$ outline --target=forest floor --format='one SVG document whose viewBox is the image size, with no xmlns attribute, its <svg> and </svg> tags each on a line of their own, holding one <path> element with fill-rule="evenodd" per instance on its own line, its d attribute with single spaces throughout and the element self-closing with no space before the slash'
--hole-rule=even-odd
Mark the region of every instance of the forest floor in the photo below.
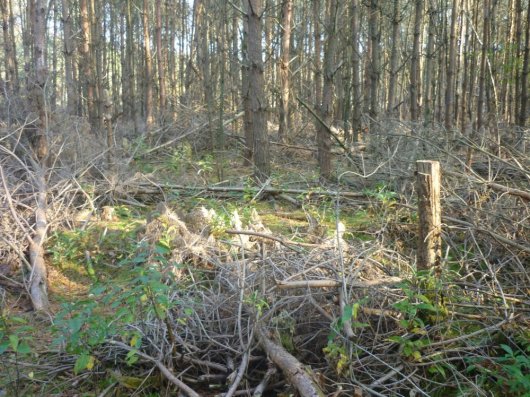
<svg viewBox="0 0 530 397">
<path fill-rule="evenodd" d="M 4 269 L 1 274 L 2 310 L 0 324 L 0 396 L 171 396 L 294 395 L 363 396 L 530 396 L 530 211 L 527 200 L 516 194 L 530 179 L 528 156 L 501 156 L 479 151 L 473 172 L 467 174 L 452 149 L 438 150 L 444 142 L 419 143 L 404 137 L 371 138 L 363 152 L 334 156 L 335 183 L 320 183 L 314 151 L 295 145 L 272 145 L 273 171 L 270 179 L 256 185 L 234 146 L 220 159 L 185 142 L 150 153 L 155 144 L 131 142 L 127 163 L 109 172 L 77 178 L 76 188 L 63 195 L 59 183 L 53 187 L 47 255 L 50 313 L 33 313 L 17 269 Z M 443 264 L 432 271 L 416 271 L 417 215 L 413 157 L 422 156 L 442 162 Z M 492 188 L 491 181 L 516 192 Z"/>
</svg>

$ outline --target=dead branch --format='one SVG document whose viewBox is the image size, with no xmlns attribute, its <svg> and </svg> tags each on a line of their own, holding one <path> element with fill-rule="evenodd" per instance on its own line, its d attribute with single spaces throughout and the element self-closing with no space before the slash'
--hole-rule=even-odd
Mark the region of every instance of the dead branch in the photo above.
<svg viewBox="0 0 530 397">
<path fill-rule="evenodd" d="M 321 279 L 319 280 L 311 280 L 289 281 L 290 282 L 282 281 L 276 281 L 278 288 L 282 289 L 305 288 L 339 288 L 342 284 L 340 281 L 328 279 Z M 383 285 L 395 284 L 403 281 L 403 279 L 399 277 L 390 277 L 383 279 L 377 280 L 355 281 L 347 281 L 348 286 L 356 288 L 366 288 L 375 287 Z"/>
<path fill-rule="evenodd" d="M 164 377 L 179 388 L 183 392 L 190 397 L 200 397 L 200 395 L 180 380 L 159 360 L 145 353 L 136 350 L 136 354 L 141 357 L 145 359 L 154 363 L 159 369 Z M 127 351 L 132 351 L 133 348 L 121 342 L 112 340 L 108 342 L 113 345 L 117 346 Z"/>
<path fill-rule="evenodd" d="M 314 379 L 314 375 L 311 370 L 307 368 L 281 346 L 275 343 L 267 336 L 268 332 L 262 325 L 257 325 L 256 330 L 261 345 L 266 352 L 271 361 L 280 368 L 289 381 L 298 391 L 302 397 L 324 397 L 324 393 Z"/>
</svg>

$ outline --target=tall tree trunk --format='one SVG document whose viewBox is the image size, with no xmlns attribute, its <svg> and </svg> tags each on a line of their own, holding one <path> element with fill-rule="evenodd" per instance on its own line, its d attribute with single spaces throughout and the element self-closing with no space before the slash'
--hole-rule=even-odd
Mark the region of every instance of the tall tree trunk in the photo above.
<svg viewBox="0 0 530 397">
<path fill-rule="evenodd" d="M 424 71 L 424 81 L 423 94 L 424 106 L 423 110 L 424 124 L 426 126 L 430 124 L 433 118 L 432 84 L 433 78 L 434 42 L 435 28 L 436 22 L 434 0 L 429 0 L 428 13 L 429 18 L 428 25 L 428 33 L 426 51 L 426 57 Z"/>
<path fill-rule="evenodd" d="M 359 33 L 360 29 L 359 12 L 358 0 L 352 0 L 351 5 L 351 25 L 352 45 L 353 49 L 352 54 L 352 93 L 353 99 L 352 108 L 352 120 L 353 140 L 355 143 L 359 141 L 359 135 L 362 129 L 361 114 L 362 102 L 361 87 L 362 85 L 360 75 L 361 57 L 359 47 Z"/>
<path fill-rule="evenodd" d="M 339 11 L 339 4 L 340 0 L 328 0 L 327 9 L 326 27 L 327 35 L 325 46 L 324 59 L 324 80 L 322 96 L 322 104 L 320 110 L 320 116 L 327 126 L 330 126 L 333 120 L 334 75 L 336 68 L 335 62 L 337 43 L 337 36 L 336 32 L 337 26 L 337 15 Z M 329 134 L 327 128 L 319 123 L 317 131 L 318 155 L 318 159 L 320 170 L 320 175 L 322 179 L 329 179 L 331 176 L 331 139 Z"/>
<path fill-rule="evenodd" d="M 291 129 L 289 104 L 290 98 L 290 83 L 289 71 L 290 53 L 291 31 L 291 25 L 293 1 L 291 0 L 283 0 L 282 13 L 282 30 L 281 47 L 280 70 L 281 93 L 280 100 L 279 128 L 278 133 L 278 141 L 283 141 L 287 133 Z"/>
<path fill-rule="evenodd" d="M 92 54 L 90 50 L 91 36 L 90 29 L 90 25 L 87 0 L 80 0 L 79 7 L 80 7 L 81 27 L 81 37 L 80 50 L 79 50 L 81 58 L 80 62 L 82 66 L 81 72 L 84 77 L 84 84 L 86 91 L 86 102 L 89 121 L 92 128 L 96 127 L 95 93 L 95 88 L 93 68 Z"/>
<path fill-rule="evenodd" d="M 153 95 L 152 72 L 152 61 L 150 44 L 149 23 L 149 0 L 143 0 L 143 24 L 144 46 L 145 68 L 145 110 L 146 132 L 150 134 L 153 122 Z"/>
<path fill-rule="evenodd" d="M 45 57 L 46 17 L 46 0 L 31 0 L 33 9 L 33 42 L 34 76 L 33 99 L 39 115 L 37 138 L 37 143 L 34 148 L 35 154 L 33 161 L 35 172 L 34 179 L 37 191 L 34 234 L 30 242 L 29 257 L 32 268 L 29 285 L 30 296 L 35 310 L 47 310 L 49 304 L 47 290 L 47 271 L 44 256 L 44 244 L 46 237 L 47 222 L 46 213 L 47 200 L 46 193 L 46 163 L 48 148 L 46 133 L 46 122 L 47 118 L 46 111 L 45 90 L 48 71 Z"/>
<path fill-rule="evenodd" d="M 75 82 L 73 76 L 73 71 L 74 63 L 73 65 L 74 51 L 75 47 L 73 43 L 73 39 L 72 18 L 70 12 L 69 0 L 62 0 L 62 14 L 63 30 L 64 52 L 65 83 L 66 87 L 67 105 L 66 109 L 68 114 L 72 115 L 76 113 L 77 106 L 76 101 L 77 99 Z"/>
<path fill-rule="evenodd" d="M 483 0 L 483 26 L 480 63 L 479 72 L 479 81 L 477 105 L 477 114 L 470 138 L 473 144 L 476 141 L 483 127 L 484 121 L 485 93 L 487 53 L 489 42 L 490 10 L 490 0 Z M 473 150 L 470 144 L 468 148 L 466 164 L 470 167 L 473 161 Z"/>
<path fill-rule="evenodd" d="M 315 51 L 314 70 L 315 101 L 315 107 L 318 108 L 322 105 L 322 71 L 321 52 L 322 48 L 321 33 L 320 25 L 321 5 L 320 0 L 313 0 L 313 13 L 314 35 L 314 47 Z"/>
<path fill-rule="evenodd" d="M 16 58 L 15 37 L 11 35 L 12 30 L 11 26 L 12 22 L 11 13 L 11 0 L 2 0 L 0 3 L 0 11 L 2 15 L 2 25 L 4 45 L 4 50 L 5 74 L 5 80 L 7 92 L 10 94 L 15 94 L 18 90 L 18 84 L 17 65 Z"/>
<path fill-rule="evenodd" d="M 418 120 L 419 114 L 419 91 L 420 69 L 420 37 L 422 24 L 423 8 L 423 0 L 415 0 L 414 34 L 413 35 L 413 46 L 411 60 L 410 83 L 410 99 L 411 103 L 410 107 L 411 115 L 411 120 L 414 121 Z"/>
<path fill-rule="evenodd" d="M 371 124 L 377 120 L 379 111 L 379 100 L 378 96 L 381 64 L 380 36 L 379 21 L 379 7 L 378 0 L 371 0 L 370 5 L 369 32 L 371 46 L 370 75 L 370 106 L 369 113 L 371 120 Z"/>
<path fill-rule="evenodd" d="M 52 16 L 51 21 L 53 28 L 53 34 L 52 38 L 47 38 L 51 41 L 52 51 L 52 67 L 51 86 L 50 105 L 50 109 L 52 112 L 55 111 L 57 104 L 57 97 L 58 87 L 57 82 L 58 70 L 57 66 L 58 62 L 56 39 L 58 35 L 58 21 L 57 0 L 53 0 L 49 2 L 49 6 L 53 8 L 53 18 Z"/>
<path fill-rule="evenodd" d="M 445 127 L 448 132 L 454 124 L 454 117 L 455 85 L 456 55 L 456 25 L 458 14 L 458 0 L 453 0 L 452 4 L 451 21 L 449 37 L 449 57 L 447 71 L 447 84 L 445 94 Z"/>
<path fill-rule="evenodd" d="M 529 92 L 528 85 L 530 69 L 530 11 L 530 1 L 527 8 L 527 17 L 525 31 L 525 45 L 524 50 L 523 69 L 521 79 L 521 100 L 518 121 L 518 125 L 523 128 L 525 127 L 526 123 L 527 115 L 527 111 Z"/>
<path fill-rule="evenodd" d="M 246 35 L 249 67 L 248 74 L 248 106 L 245 110 L 246 113 L 252 113 L 251 119 L 251 125 L 253 141 L 249 143 L 247 140 L 247 145 L 252 147 L 254 164 L 254 177 L 259 181 L 264 181 L 270 174 L 269 142 L 267 131 L 266 102 L 264 90 L 264 69 L 262 57 L 262 11 L 261 0 L 244 0 L 244 2 L 248 31 Z"/>
<path fill-rule="evenodd" d="M 394 114 L 396 110 L 396 105 L 395 101 L 396 93 L 396 84 L 399 70 L 398 59 L 398 54 L 400 34 L 401 13 L 399 0 L 394 0 L 394 5 L 392 17 L 392 46 L 390 58 L 390 72 L 388 88 L 387 111 L 390 114 Z"/>
<path fill-rule="evenodd" d="M 94 123 L 97 133 L 103 133 L 103 117 L 102 84 L 103 75 L 102 48 L 101 17 L 101 7 L 100 0 L 90 0 L 89 16 L 91 32 L 91 46 L 90 46 L 93 75 L 94 95 Z"/>
<path fill-rule="evenodd" d="M 155 3 L 156 25 L 156 37 L 157 59 L 157 67 L 159 86 L 159 112 L 163 114 L 165 109 L 166 103 L 165 73 L 164 64 L 165 59 L 162 44 L 162 33 L 161 35 L 162 28 L 161 5 L 161 0 L 156 0 Z M 171 51 L 174 51 L 173 47 Z"/>
</svg>

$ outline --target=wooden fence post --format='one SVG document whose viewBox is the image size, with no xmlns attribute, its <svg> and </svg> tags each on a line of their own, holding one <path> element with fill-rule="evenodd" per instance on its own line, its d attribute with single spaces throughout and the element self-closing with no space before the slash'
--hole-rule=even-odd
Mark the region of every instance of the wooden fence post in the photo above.
<svg viewBox="0 0 530 397">
<path fill-rule="evenodd" d="M 439 268 L 441 261 L 441 221 L 440 188 L 441 182 L 440 165 L 438 161 L 420 160 L 416 162 L 417 168 L 417 181 L 419 220 L 418 253 L 417 251 L 417 270 L 424 270 L 434 268 Z"/>
</svg>

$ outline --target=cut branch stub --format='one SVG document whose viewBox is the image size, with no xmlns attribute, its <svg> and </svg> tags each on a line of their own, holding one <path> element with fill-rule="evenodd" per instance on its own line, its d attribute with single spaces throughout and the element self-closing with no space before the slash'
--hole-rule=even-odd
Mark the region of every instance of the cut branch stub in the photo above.
<svg viewBox="0 0 530 397">
<path fill-rule="evenodd" d="M 435 161 L 420 160 L 416 162 L 417 166 L 418 199 L 419 221 L 418 252 L 417 254 L 418 260 L 417 266 L 418 270 L 428 269 L 439 266 L 441 261 L 441 217 L 440 194 L 440 185 L 441 178 L 439 162 Z"/>
</svg>

